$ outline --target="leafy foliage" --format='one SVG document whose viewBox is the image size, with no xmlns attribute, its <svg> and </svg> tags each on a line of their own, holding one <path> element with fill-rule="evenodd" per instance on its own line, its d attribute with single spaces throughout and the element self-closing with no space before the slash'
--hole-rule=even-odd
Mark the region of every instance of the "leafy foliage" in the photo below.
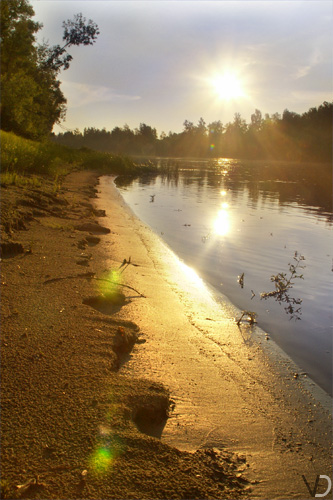
<svg viewBox="0 0 333 500">
<path fill-rule="evenodd" d="M 117 156 L 105 153 L 97 152 L 87 149 L 75 150 L 62 145 L 56 144 L 49 141 L 39 142 L 26 139 L 1 130 L 1 159 L 2 171 L 5 173 L 58 175 L 59 171 L 70 170 L 75 167 L 97 169 L 111 173 L 133 173 L 137 166 L 129 158 Z"/>
<path fill-rule="evenodd" d="M 129 175 L 134 176 L 153 171 L 152 167 L 148 165 L 137 165 L 128 157 L 99 152 L 84 148 L 78 150 L 48 141 L 39 142 L 26 139 L 4 131 L 0 131 L 1 146 L 1 164 L 2 168 L 1 181 L 2 184 L 21 184 L 31 185 L 35 180 L 22 179 L 22 176 L 34 174 L 56 177 L 64 175 L 73 169 L 77 168 L 97 170 L 102 173 L 108 174 Z"/>
<path fill-rule="evenodd" d="M 3 174 L 14 174 L 6 178 L 15 180 L 17 175 L 28 175 L 33 174 L 50 175 L 56 175 L 72 169 L 73 167 L 82 165 L 83 155 L 80 151 L 73 150 L 62 145 L 58 145 L 48 141 L 39 142 L 26 139 L 9 132 L 0 131 L 1 147 L 1 165 Z"/>
<path fill-rule="evenodd" d="M 51 68 L 56 71 L 58 71 L 62 68 L 65 70 L 69 68 L 69 65 L 72 59 L 71 55 L 67 53 L 67 48 L 73 45 L 93 45 L 97 38 L 99 31 L 97 24 L 90 19 L 87 23 L 85 18 L 84 18 L 81 13 L 74 16 L 74 20 L 68 20 L 63 22 L 64 33 L 63 40 L 67 43 L 63 46 L 57 45 L 50 48 L 46 48 L 42 65 L 47 68 Z"/>
<path fill-rule="evenodd" d="M 60 82 L 57 78 L 60 69 L 68 69 L 72 56 L 66 53 L 66 48 L 72 45 L 88 45 L 94 43 L 99 32 L 96 24 L 89 19 L 88 24 L 81 14 L 76 15 L 73 21 L 69 20 L 63 23 L 64 31 L 63 39 L 67 43 L 62 47 L 58 46 L 50 47 L 46 44 L 37 45 L 35 35 L 42 28 L 41 24 L 32 20 L 34 13 L 33 9 L 27 0 L 1 0 L 1 85 L 2 89 L 1 102 L 1 128 L 6 131 L 10 131 L 27 138 L 37 140 L 47 136 L 52 130 L 54 123 L 58 123 L 64 118 L 66 109 L 66 100 L 60 88 Z"/>
</svg>

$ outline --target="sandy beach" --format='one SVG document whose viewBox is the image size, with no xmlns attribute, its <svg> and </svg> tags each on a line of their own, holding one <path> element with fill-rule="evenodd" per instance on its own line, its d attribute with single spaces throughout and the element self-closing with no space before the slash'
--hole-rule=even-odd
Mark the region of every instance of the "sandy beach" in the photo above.
<svg viewBox="0 0 333 500">
<path fill-rule="evenodd" d="M 1 342 L 1 428 L 2 498 L 144 498 L 185 499 L 216 498 L 309 499 L 317 476 L 331 476 L 331 399 L 308 379 L 261 331 L 244 324 L 238 327 L 234 317 L 239 313 L 227 300 L 217 303 L 212 293 L 124 203 L 111 178 L 88 172 L 74 172 L 66 177 L 59 192 L 53 193 L 51 188 L 29 190 L 15 186 L 2 189 Z M 317 493 L 325 493 L 328 484 L 326 478 L 319 478 Z M 324 498 L 332 498 L 331 490 Z"/>
</svg>

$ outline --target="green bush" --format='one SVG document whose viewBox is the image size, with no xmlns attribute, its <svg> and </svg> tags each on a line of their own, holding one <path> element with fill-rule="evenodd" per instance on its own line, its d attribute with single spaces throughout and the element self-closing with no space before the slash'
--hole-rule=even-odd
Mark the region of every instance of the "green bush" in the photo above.
<svg viewBox="0 0 333 500">
<path fill-rule="evenodd" d="M 124 156 L 114 155 L 83 148 L 79 151 L 81 155 L 81 165 L 84 167 L 82 168 L 98 170 L 104 173 L 117 174 L 128 174 L 133 172 L 136 170 L 136 166 L 130 158 Z"/>
<path fill-rule="evenodd" d="M 1 167 L 3 172 L 15 172 L 19 174 L 28 174 L 32 173 L 39 174 L 53 174 L 55 170 L 55 159 L 59 165 L 59 157 L 62 164 L 66 162 L 71 163 L 72 159 L 70 154 L 67 154 L 67 148 L 53 144 L 49 142 L 37 142 L 23 138 L 9 132 L 0 131 L 1 143 Z"/>
<path fill-rule="evenodd" d="M 85 169 L 97 170 L 103 174 L 128 175 L 138 175 L 142 170 L 143 166 L 137 166 L 130 157 L 116 155 L 92 150 L 85 148 L 79 150 L 75 149 L 49 141 L 41 142 L 37 142 L 20 137 L 10 132 L 0 131 L 1 143 L 1 160 L 2 172 L 13 173 L 20 175 L 32 174 L 57 176 L 66 174 L 75 167 Z"/>
</svg>

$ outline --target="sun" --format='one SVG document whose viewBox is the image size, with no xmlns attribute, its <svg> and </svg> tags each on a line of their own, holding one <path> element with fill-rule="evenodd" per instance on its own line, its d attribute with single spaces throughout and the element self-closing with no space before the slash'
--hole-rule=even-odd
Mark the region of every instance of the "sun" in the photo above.
<svg viewBox="0 0 333 500">
<path fill-rule="evenodd" d="M 227 101 L 243 97 L 244 93 L 242 86 L 241 80 L 235 73 L 229 72 L 225 72 L 225 73 L 218 75 L 211 79 L 211 84 L 217 95 L 219 99 L 227 100 Z"/>
</svg>

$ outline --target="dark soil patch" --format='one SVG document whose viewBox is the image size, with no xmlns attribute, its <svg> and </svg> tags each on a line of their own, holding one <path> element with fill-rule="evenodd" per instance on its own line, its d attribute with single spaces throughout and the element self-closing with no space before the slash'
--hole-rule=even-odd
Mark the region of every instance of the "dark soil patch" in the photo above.
<svg viewBox="0 0 333 500">
<path fill-rule="evenodd" d="M 106 234 L 110 233 L 110 229 L 107 228 L 96 223 L 90 222 L 84 222 L 86 223 L 78 224 L 73 228 L 79 231 L 84 231 L 95 234 Z"/>
<path fill-rule="evenodd" d="M 126 304 L 126 297 L 123 293 L 119 292 L 114 293 L 107 296 L 103 295 L 94 296 L 83 299 L 82 303 L 92 307 L 98 311 L 104 314 L 111 315 L 115 314 L 115 312 L 119 311 L 122 306 Z"/>
<path fill-rule="evenodd" d="M 1 245 L 1 258 L 8 258 L 16 256 L 25 252 L 23 245 L 21 243 L 10 241 L 6 241 L 8 242 L 2 242 Z"/>
<path fill-rule="evenodd" d="M 90 246 L 94 246 L 98 244 L 101 240 L 99 237 L 91 235 L 87 235 L 85 239 L 89 245 Z"/>
<path fill-rule="evenodd" d="M 139 431 L 150 436 L 160 438 L 164 427 L 167 421 L 170 403 L 169 396 L 164 387 L 158 384 L 150 384 L 149 391 L 142 396 L 133 398 L 131 402 L 135 409 L 132 418 Z"/>
</svg>

